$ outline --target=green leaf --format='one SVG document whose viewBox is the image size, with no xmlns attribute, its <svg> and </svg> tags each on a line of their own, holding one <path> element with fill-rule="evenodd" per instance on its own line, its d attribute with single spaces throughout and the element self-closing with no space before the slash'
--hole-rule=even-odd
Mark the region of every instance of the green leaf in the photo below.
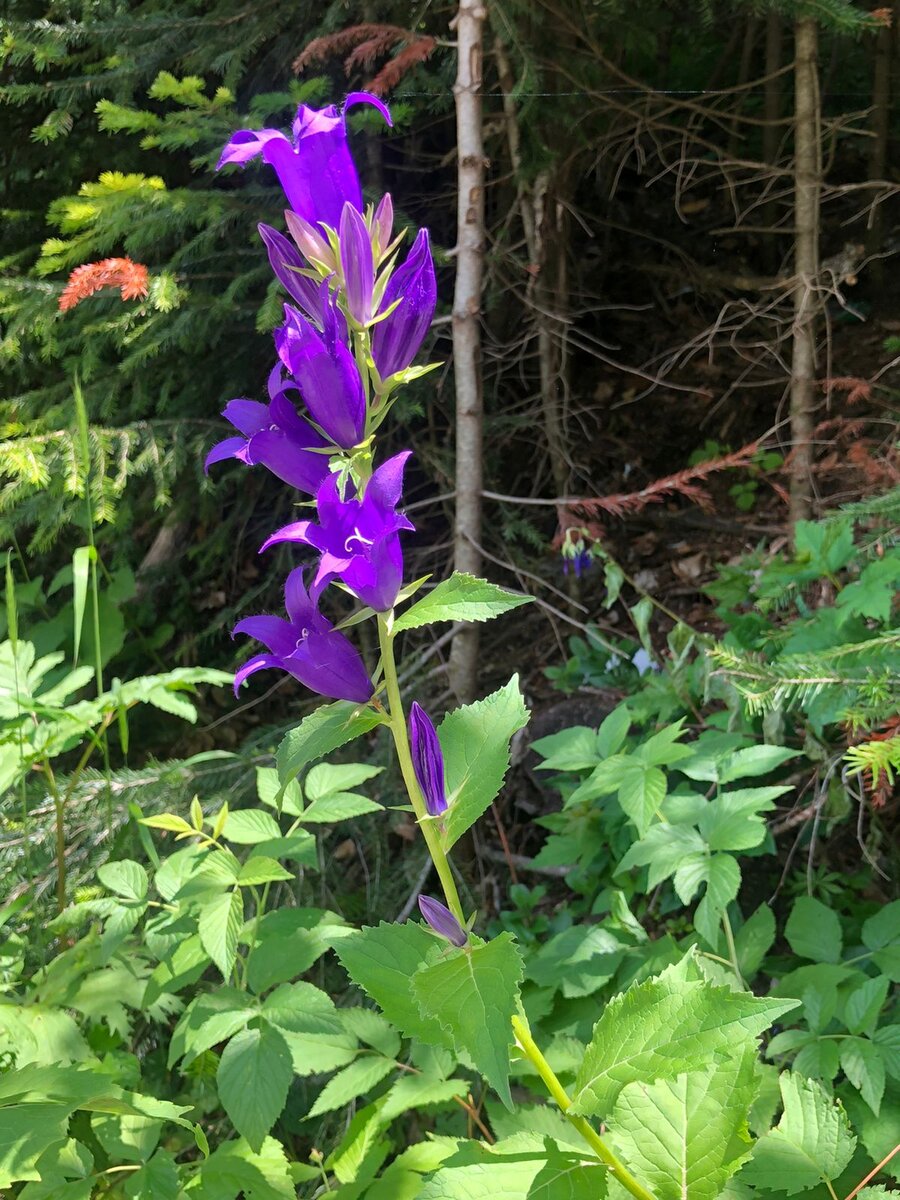
<svg viewBox="0 0 900 1200">
<path fill-rule="evenodd" d="M 360 1057 L 336 1074 L 328 1083 L 317 1098 L 307 1117 L 311 1118 L 344 1106 L 360 1096 L 366 1095 L 391 1072 L 397 1069 L 396 1061 L 372 1054 Z"/>
<path fill-rule="evenodd" d="M 856 1088 L 875 1115 L 879 1114 L 886 1083 L 885 1062 L 879 1047 L 872 1042 L 861 1038 L 846 1038 L 840 1044 L 840 1065 L 851 1084 Z"/>
<path fill-rule="evenodd" d="M 352 1060 L 357 1050 L 356 1038 L 346 1032 L 342 1019 L 330 997 L 312 985 L 304 982 L 281 985 L 267 997 L 262 1006 L 262 1014 L 268 1023 L 276 1027 L 282 1035 L 292 1055 L 295 1073 L 302 1076 L 329 1071 L 344 1066 Z"/>
<path fill-rule="evenodd" d="M 394 623 L 393 629 L 395 633 L 442 621 L 459 621 L 480 622 L 489 620 L 530 602 L 533 598 L 508 591 L 488 581 L 455 571 L 450 578 L 440 583 L 403 613 Z"/>
<path fill-rule="evenodd" d="M 177 1168 L 174 1158 L 167 1150 L 160 1149 L 136 1172 L 126 1176 L 125 1193 L 127 1200 L 178 1200 L 181 1191 Z"/>
<path fill-rule="evenodd" d="M 900 901 L 894 901 L 882 908 L 874 915 L 865 921 L 862 928 L 862 939 L 865 946 L 872 950 L 880 950 L 895 943 L 900 942 Z"/>
<path fill-rule="evenodd" d="M 637 866 L 649 866 L 647 890 L 651 890 L 677 870 L 687 855 L 694 854 L 704 855 L 707 847 L 698 832 L 689 826 L 669 824 L 660 822 L 650 828 L 641 840 L 632 844 L 616 869 L 616 875 Z"/>
<path fill-rule="evenodd" d="M 343 1025 L 352 1035 L 387 1058 L 396 1059 L 400 1051 L 401 1041 L 400 1036 L 383 1015 L 372 1009 L 355 1007 L 341 1009 L 340 1014 Z"/>
<path fill-rule="evenodd" d="M 810 1189 L 823 1182 L 830 1182 L 839 1176 L 850 1162 L 856 1143 L 841 1104 L 831 1100 L 819 1084 L 786 1071 L 779 1079 L 784 1111 L 778 1126 L 759 1140 L 754 1147 L 751 1161 L 744 1168 L 741 1178 L 757 1187 L 791 1195 Z"/>
<path fill-rule="evenodd" d="M 260 994 L 272 986 L 297 977 L 305 972 L 318 960 L 331 944 L 326 917 L 320 910 L 283 908 L 264 914 L 255 932 L 255 944 L 251 944 L 247 967 L 247 983 L 253 991 Z"/>
<path fill-rule="evenodd" d="M 240 1196 L 250 1200 L 296 1200 L 297 1189 L 291 1179 L 288 1164 L 283 1147 L 274 1138 L 265 1138 L 258 1153 L 254 1152 L 244 1139 L 226 1141 L 207 1159 L 200 1164 L 196 1179 L 192 1181 L 189 1193 L 191 1200 L 236 1200 Z"/>
<path fill-rule="evenodd" d="M 818 963 L 836 963 L 840 960 L 842 949 L 842 932 L 838 914 L 813 897 L 801 896 L 795 902 L 785 928 L 785 936 L 795 954 Z"/>
<path fill-rule="evenodd" d="M 225 1110 L 239 1134 L 245 1138 L 252 1149 L 259 1153 L 266 1136 L 283 1110 L 293 1073 L 291 1054 L 282 1033 L 264 1021 L 258 1028 L 245 1030 L 230 1040 L 222 1055 L 216 1075 L 219 1096 Z"/>
<path fill-rule="evenodd" d="M 303 808 L 302 794 L 299 782 L 295 778 L 282 791 L 277 771 L 273 768 L 257 766 L 256 771 L 257 794 L 260 802 L 290 816 L 298 816 Z"/>
<path fill-rule="evenodd" d="M 71 1108 L 55 1102 L 10 1105 L 0 1108 L 0 1187 L 9 1188 L 15 1181 L 40 1180 L 40 1175 L 35 1166 L 38 1158 L 51 1147 L 63 1145 L 66 1141 L 68 1118 Z"/>
<path fill-rule="evenodd" d="M 734 1054 L 782 1014 L 796 1007 L 798 1001 L 765 999 L 702 982 L 686 982 L 678 976 L 682 964 L 678 964 L 657 977 L 634 985 L 608 1003 L 594 1028 L 592 1039 L 576 1078 L 573 1108 L 580 1115 L 609 1114 L 621 1089 L 629 1082 L 669 1079 L 695 1068 L 723 1051 Z"/>
<path fill-rule="evenodd" d="M 753 848 L 762 843 L 766 835 L 766 824 L 759 813 L 773 810 L 775 799 L 791 789 L 787 787 L 774 786 L 758 788 L 738 789 L 721 794 L 708 804 L 700 817 L 699 826 L 702 835 L 712 850 L 740 851 Z"/>
<path fill-rule="evenodd" d="M 245 1027 L 249 1020 L 258 1014 L 258 1009 L 245 992 L 226 986 L 194 998 L 182 1014 L 172 1034 L 169 1046 L 168 1064 L 170 1068 L 183 1057 L 185 1067 L 198 1056 L 219 1043 L 225 1041 Z"/>
<path fill-rule="evenodd" d="M 450 1046 L 452 1041 L 436 1018 L 423 1015 L 410 992 L 410 979 L 426 961 L 428 954 L 435 949 L 435 939 L 418 924 L 410 922 L 401 925 L 382 922 L 376 927 L 365 927 L 336 944 L 335 952 L 351 979 L 377 1003 L 388 1020 L 406 1036 L 415 1038 L 427 1044 Z"/>
<path fill-rule="evenodd" d="M 734 751 L 721 765 L 718 771 L 718 781 L 722 786 L 738 779 L 761 776 L 769 773 L 786 762 L 798 756 L 802 752 L 779 746 L 761 744 Z"/>
<path fill-rule="evenodd" d="M 277 751 L 276 762 L 280 780 L 285 787 L 307 766 L 343 745 L 368 732 L 383 722 L 383 715 L 366 706 L 361 706 L 348 701 L 338 701 L 320 707 L 307 717 L 283 739 Z"/>
<path fill-rule="evenodd" d="M 763 902 L 744 923 L 734 936 L 740 970 L 744 978 L 749 981 L 755 976 L 765 956 L 774 944 L 776 933 L 775 917 L 770 906 Z"/>
<path fill-rule="evenodd" d="M 148 878 L 146 870 L 138 863 L 128 859 L 122 859 L 117 861 L 104 864 L 96 870 L 98 878 L 104 887 L 125 899 L 141 901 L 146 898 L 148 890 Z"/>
<path fill-rule="evenodd" d="M 457 709 L 447 715 L 441 723 L 438 733 L 445 761 L 445 775 L 450 807 L 447 815 L 445 848 L 449 850 L 462 834 L 481 816 L 498 794 L 509 766 L 509 747 L 512 736 L 527 723 L 530 715 L 520 693 L 518 675 L 514 675 L 507 685 L 484 699 Z"/>
<path fill-rule="evenodd" d="M 458 1050 L 468 1054 L 476 1068 L 490 1083 L 508 1108 L 512 1107 L 508 1078 L 510 1069 L 509 1050 L 512 1039 L 511 1020 L 516 1011 L 522 972 L 521 956 L 510 934 L 504 933 L 486 944 L 452 952 L 431 965 L 421 967 L 411 979 L 411 989 L 423 1015 L 437 1020 L 449 1034 Z"/>
<path fill-rule="evenodd" d="M 96 559 L 96 549 L 91 546 L 83 546 L 75 549 L 72 559 L 73 604 L 73 623 L 74 627 L 73 648 L 73 663 L 77 666 L 85 611 L 91 559 Z"/>
<path fill-rule="evenodd" d="M 854 1034 L 872 1033 L 878 1021 L 879 1016 L 885 1004 L 890 987 L 890 981 L 884 975 L 872 978 L 868 978 L 852 991 L 845 1001 L 844 1019 L 848 1029 Z"/>
<path fill-rule="evenodd" d="M 195 831 L 191 825 L 183 818 L 174 814 L 165 813 L 142 818 L 140 823 L 145 826 L 179 834 L 193 835 Z"/>
<path fill-rule="evenodd" d="M 337 764 L 320 763 L 309 771 L 304 782 L 304 789 L 307 799 L 311 802 L 319 800 L 326 796 L 348 792 L 381 773 L 385 768 L 363 763 Z"/>
<path fill-rule="evenodd" d="M 246 809 L 229 812 L 224 825 L 223 836 L 225 840 L 239 844 L 255 844 L 265 840 L 279 838 L 281 831 L 274 817 L 269 813 L 261 809 Z"/>
<path fill-rule="evenodd" d="M 239 934 L 243 923 L 243 896 L 239 889 L 221 893 L 206 900 L 201 911 L 198 924 L 200 940 L 204 949 L 219 969 L 227 982 L 234 967 Z"/>
<path fill-rule="evenodd" d="M 254 855 L 242 865 L 237 881 L 238 886 L 247 886 L 264 884 L 269 882 L 284 881 L 290 881 L 294 879 L 294 875 L 279 864 L 275 860 L 262 855 Z"/>
<path fill-rule="evenodd" d="M 616 1146 L 631 1171 L 661 1200 L 713 1200 L 751 1151 L 751 1140 L 747 1132 L 747 1117 L 758 1087 L 755 1075 L 756 1053 L 749 1046 L 742 1055 L 726 1058 L 700 1071 L 694 1071 L 654 1083 L 636 1082 L 627 1085 L 617 1099 L 611 1120 Z"/>
<path fill-rule="evenodd" d="M 415 1110 L 449 1102 L 455 1097 L 464 1096 L 469 1086 L 465 1080 L 439 1080 L 427 1075 L 405 1074 L 399 1077 L 388 1092 L 380 1109 L 381 1120 L 386 1124 L 409 1110 Z"/>
<path fill-rule="evenodd" d="M 632 760 L 623 765 L 617 796 L 621 808 L 637 828 L 639 836 L 643 837 L 659 815 L 659 810 L 666 795 L 667 785 L 666 775 L 659 767 Z"/>
<path fill-rule="evenodd" d="M 598 734 L 596 730 L 585 726 L 573 726 L 538 739 L 531 743 L 531 748 L 545 760 L 537 765 L 539 770 L 579 771 L 595 768 L 601 757 L 598 746 Z"/>
<path fill-rule="evenodd" d="M 378 812 L 384 812 L 383 806 L 359 794 L 338 792 L 312 801 L 299 818 L 302 823 L 332 823 Z"/>
<path fill-rule="evenodd" d="M 564 1152 L 547 1141 L 543 1147 L 535 1140 L 533 1149 L 519 1150 L 516 1138 L 506 1149 L 501 1142 L 490 1148 L 473 1141 L 462 1143 L 417 1194 L 418 1200 L 601 1200 L 606 1194 L 606 1169 L 600 1165 L 586 1162 L 584 1156 Z"/>
</svg>

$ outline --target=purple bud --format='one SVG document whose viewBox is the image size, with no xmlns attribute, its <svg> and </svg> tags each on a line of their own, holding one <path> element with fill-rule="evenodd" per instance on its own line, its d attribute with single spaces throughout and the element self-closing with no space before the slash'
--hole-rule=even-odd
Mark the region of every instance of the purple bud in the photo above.
<svg viewBox="0 0 900 1200">
<path fill-rule="evenodd" d="M 385 253 L 391 241 L 394 215 L 391 195 L 387 192 L 380 202 L 374 214 L 374 229 L 376 253 L 380 259 Z"/>
<path fill-rule="evenodd" d="M 456 918 L 445 905 L 430 897 L 420 895 L 418 899 L 419 908 L 425 920 L 432 929 L 452 943 L 456 948 L 463 948 L 467 943 L 469 937 Z"/>
<path fill-rule="evenodd" d="M 403 264 L 393 274 L 387 285 L 381 305 L 381 311 L 385 311 L 396 302 L 400 301 L 390 314 L 374 326 L 372 337 L 372 351 L 374 362 L 383 380 L 410 365 L 430 327 L 436 303 L 436 283 L 427 230 L 422 229 L 418 234 Z"/>
<path fill-rule="evenodd" d="M 299 253 L 280 232 L 261 222 L 257 227 L 266 247 L 273 272 L 294 300 L 303 310 L 307 316 L 321 324 L 321 301 L 318 287 L 314 281 L 301 273 L 304 263 Z"/>
<path fill-rule="evenodd" d="M 336 266 L 334 255 L 326 238 L 311 225 L 296 213 L 289 209 L 284 213 L 287 226 L 298 248 L 307 260 L 318 262 L 331 271 L 335 270 Z"/>
<path fill-rule="evenodd" d="M 417 781 L 424 797 L 428 814 L 433 817 L 442 815 L 448 808 L 445 780 L 443 756 L 435 727 L 429 717 L 417 702 L 413 702 L 410 712 L 409 726 L 412 760 Z"/>
<path fill-rule="evenodd" d="M 343 207 L 339 231 L 341 265 L 348 311 L 359 324 L 364 325 L 370 320 L 372 313 L 372 297 L 375 278 L 371 236 L 363 218 L 355 207 L 348 201 Z"/>
</svg>

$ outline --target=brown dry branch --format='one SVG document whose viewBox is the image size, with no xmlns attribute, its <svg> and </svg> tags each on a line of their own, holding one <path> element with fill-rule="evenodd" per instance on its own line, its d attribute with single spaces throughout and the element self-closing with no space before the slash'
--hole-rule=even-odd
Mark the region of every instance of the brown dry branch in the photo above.
<svg viewBox="0 0 900 1200">
<path fill-rule="evenodd" d="M 870 400 L 871 396 L 871 382 L 857 377 L 834 377 L 817 380 L 817 386 L 827 393 L 833 390 L 846 392 L 846 398 L 848 405 Z"/>
<path fill-rule="evenodd" d="M 427 60 L 436 46 L 436 39 L 394 25 L 371 23 L 363 23 L 315 39 L 309 43 L 293 63 L 293 70 L 298 74 L 314 63 L 320 63 L 334 56 L 343 55 L 345 72 L 349 77 L 358 67 L 370 71 L 379 57 L 389 55 L 395 46 L 400 47 L 395 56 L 371 79 L 365 84 L 366 89 L 379 96 L 387 94 L 416 65 Z"/>
</svg>

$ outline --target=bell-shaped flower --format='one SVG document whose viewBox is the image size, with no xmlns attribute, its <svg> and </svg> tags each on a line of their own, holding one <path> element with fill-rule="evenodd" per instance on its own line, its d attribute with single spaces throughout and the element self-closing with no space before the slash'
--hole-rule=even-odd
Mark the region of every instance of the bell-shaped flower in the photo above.
<svg viewBox="0 0 900 1200">
<path fill-rule="evenodd" d="M 430 897 L 420 895 L 418 899 L 419 907 L 423 917 L 431 928 L 458 948 L 462 948 L 467 944 L 468 935 L 456 918 L 444 904 Z"/>
<path fill-rule="evenodd" d="M 354 320 L 364 326 L 371 318 L 375 271 L 371 236 L 361 213 L 348 201 L 342 211 L 339 232 L 340 262 L 347 308 Z"/>
<path fill-rule="evenodd" d="M 249 465 L 263 465 L 284 482 L 310 494 L 314 494 L 328 474 L 328 454 L 321 451 L 328 444 L 308 423 L 298 416 L 284 389 L 279 387 L 274 372 L 270 377 L 270 403 L 266 404 L 242 398 L 229 401 L 222 414 L 239 432 L 241 436 L 224 439 L 215 445 L 207 456 L 204 467 L 207 472 L 211 465 L 233 457 Z"/>
<path fill-rule="evenodd" d="M 342 326 L 331 302 L 323 300 L 323 327 L 321 332 L 307 319 L 289 305 L 285 305 L 285 324 L 275 332 L 275 342 L 279 357 L 296 382 L 312 419 L 337 446 L 347 450 L 358 444 L 364 436 L 366 420 L 366 404 L 363 384 L 355 359 L 344 341 Z M 327 298 L 327 285 L 322 285 L 321 294 Z"/>
<path fill-rule="evenodd" d="M 409 724 L 410 747 L 415 776 L 423 795 L 428 814 L 434 817 L 442 815 L 448 809 L 443 756 L 438 736 L 432 721 L 417 702 L 413 702 L 410 709 Z"/>
<path fill-rule="evenodd" d="M 380 308 L 383 313 L 399 300 L 395 309 L 386 317 L 375 325 L 372 331 L 372 356 L 382 380 L 409 366 L 418 351 L 431 323 L 435 308 L 437 295 L 435 274 L 427 230 L 421 229 L 403 264 L 393 273 L 386 287 Z"/>
<path fill-rule="evenodd" d="M 362 498 L 341 498 L 337 476 L 331 474 L 320 486 L 316 498 L 318 522 L 302 521 L 285 526 L 266 541 L 260 552 L 275 544 L 291 542 L 313 546 L 321 555 L 315 580 L 316 586 L 323 586 L 329 579 L 338 578 L 365 604 L 377 611 L 388 611 L 395 602 L 403 579 L 403 561 L 398 532 L 415 528 L 396 508 L 401 496 L 404 466 L 411 452 L 405 451 L 387 461 L 373 473 Z"/>
<path fill-rule="evenodd" d="M 322 321 L 322 301 L 318 283 L 300 272 L 306 267 L 303 259 L 297 250 L 286 237 L 270 226 L 260 222 L 258 231 L 266 247 L 273 272 L 292 298 L 309 318 L 321 327 Z"/>
<path fill-rule="evenodd" d="M 315 585 L 307 592 L 302 568 L 290 572 L 285 585 L 285 602 L 288 620 L 272 615 L 251 616 L 239 621 L 232 632 L 246 634 L 263 643 L 269 652 L 253 656 L 236 672 L 234 685 L 236 693 L 244 680 L 259 670 L 274 668 L 288 672 L 307 687 L 323 696 L 363 703 L 372 698 L 373 685 L 359 653 L 347 637 L 334 629 L 332 624 L 318 610 L 318 599 L 322 588 Z"/>
<path fill-rule="evenodd" d="M 348 95 L 341 113 L 334 105 L 318 110 L 302 105 L 298 109 L 290 139 L 279 130 L 238 130 L 223 149 L 216 169 L 228 163 L 245 164 L 259 155 L 274 168 L 292 210 L 310 224 L 324 223 L 337 230 L 344 203 L 348 201 L 360 212 L 363 208 L 361 185 L 349 150 L 345 117 L 346 110 L 357 103 L 369 103 L 379 110 L 388 125 L 392 124 L 389 110 L 382 100 L 363 91 Z"/>
</svg>

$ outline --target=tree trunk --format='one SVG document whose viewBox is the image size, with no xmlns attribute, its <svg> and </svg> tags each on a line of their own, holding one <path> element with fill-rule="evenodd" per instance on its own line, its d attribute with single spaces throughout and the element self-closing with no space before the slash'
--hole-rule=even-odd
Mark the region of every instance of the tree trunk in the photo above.
<svg viewBox="0 0 900 1200">
<path fill-rule="evenodd" d="M 780 122 L 782 110 L 782 76 L 775 77 L 782 65 L 783 25 L 781 15 L 773 9 L 766 18 L 764 105 L 764 124 L 762 136 L 763 160 L 772 167 L 778 162 L 782 137 Z M 766 271 L 773 275 L 777 273 L 780 259 L 777 233 L 764 234 L 764 263 Z M 774 229 L 778 219 L 778 208 L 776 202 L 768 201 L 762 209 L 762 226 Z M 777 181 L 772 180 L 772 187 L 777 189 Z"/>
<path fill-rule="evenodd" d="M 482 86 L 483 30 L 486 12 L 481 0 L 460 0 L 455 21 L 458 51 L 457 79 L 454 88 L 457 122 L 458 190 L 457 268 L 452 317 L 454 372 L 456 399 L 456 494 L 455 569 L 473 574 L 480 573 L 483 412 L 483 397 L 480 364 L 480 310 L 485 246 L 484 203 L 485 158 L 483 143 L 481 92 Z M 478 626 L 464 625 L 454 637 L 450 655 L 450 683 L 460 700 L 467 703 L 474 697 L 477 683 Z"/>
<path fill-rule="evenodd" d="M 820 177 L 819 100 L 817 69 L 818 26 L 813 18 L 803 17 L 795 24 L 795 123 L 794 127 L 795 231 L 793 349 L 790 403 L 790 423 L 792 446 L 790 489 L 790 517 L 792 526 L 812 515 L 812 440 L 814 416 L 816 284 L 819 266 L 818 257 L 819 215 L 821 181 Z"/>
<path fill-rule="evenodd" d="M 886 174 L 890 126 L 892 47 L 895 35 L 892 23 L 881 27 L 876 37 L 872 100 L 872 127 L 873 137 L 870 150 L 869 173 L 870 180 L 883 180 Z M 882 249 L 884 240 L 884 204 L 876 204 L 867 233 L 865 246 L 867 256 L 878 255 Z M 884 284 L 884 260 L 876 257 L 871 266 L 874 285 L 880 289 Z M 893 17 L 896 22 L 900 4 L 895 0 Z"/>
</svg>

